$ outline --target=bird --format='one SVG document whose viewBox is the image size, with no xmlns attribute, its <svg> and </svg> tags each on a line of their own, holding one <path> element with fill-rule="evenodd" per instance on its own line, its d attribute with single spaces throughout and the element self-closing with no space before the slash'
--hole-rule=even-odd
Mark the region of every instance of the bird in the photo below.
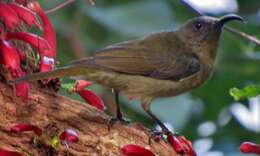
<svg viewBox="0 0 260 156">
<path fill-rule="evenodd" d="M 115 120 L 124 121 L 120 108 L 118 100 L 118 94 L 122 94 L 128 97 L 139 97 L 141 102 L 141 106 L 146 113 L 161 127 L 162 133 L 170 133 L 164 124 L 151 110 L 151 104 L 153 100 L 159 97 L 173 97 L 199 87 L 209 80 L 214 70 L 214 64 L 218 51 L 218 47 L 223 27 L 227 22 L 234 21 L 244 21 L 243 17 L 233 14 L 229 14 L 219 18 L 207 16 L 201 16 L 195 17 L 189 20 L 177 30 L 171 30 L 155 32 L 147 35 L 141 38 L 122 42 L 109 46 L 97 51 L 93 56 L 73 61 L 67 65 L 53 70 L 53 71 L 29 74 L 23 77 L 8 81 L 11 83 L 18 83 L 24 81 L 31 81 L 49 78 L 66 77 L 74 77 L 95 82 L 105 86 L 111 87 L 116 92 L 116 98 L 117 114 Z"/>
</svg>

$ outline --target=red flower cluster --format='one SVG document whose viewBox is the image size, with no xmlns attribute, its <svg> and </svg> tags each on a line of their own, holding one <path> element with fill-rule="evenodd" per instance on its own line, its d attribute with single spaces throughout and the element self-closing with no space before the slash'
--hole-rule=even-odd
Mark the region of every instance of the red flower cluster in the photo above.
<svg viewBox="0 0 260 156">
<path fill-rule="evenodd" d="M 17 49 L 13 41 L 14 40 L 18 40 L 23 41 L 29 44 L 33 47 L 38 50 L 40 57 L 39 70 L 42 72 L 48 71 L 53 69 L 54 63 L 54 59 L 56 55 L 56 35 L 52 26 L 46 15 L 40 6 L 38 2 L 34 1 L 28 4 L 28 7 L 18 4 L 25 4 L 25 1 L 16 1 L 19 3 L 8 3 L 0 2 L 0 18 L 2 19 L 4 27 L 2 29 L 0 26 L 0 62 L 10 73 L 13 78 L 17 78 L 25 75 L 26 74 L 25 70 L 21 68 L 21 60 L 25 59 L 24 55 Z M 28 82 L 23 82 L 15 85 L 16 95 L 22 98 L 24 101 L 28 99 L 29 86 Z M 30 27 L 35 26 L 39 29 L 43 31 L 43 36 L 41 37 L 35 34 L 28 32 L 19 32 L 18 29 L 21 23 L 24 23 Z M 38 18 L 38 16 L 41 20 L 41 24 Z"/>
<path fill-rule="evenodd" d="M 167 137 L 167 139 L 172 146 L 173 148 L 178 154 L 192 156 L 196 156 L 196 154 L 192 147 L 192 146 L 191 142 L 184 137 L 185 136 L 177 135 L 175 136 L 171 134 L 170 133 Z"/>
<path fill-rule="evenodd" d="M 249 142 L 245 142 L 240 145 L 240 150 L 242 153 L 251 154 L 260 154 L 260 145 L 253 143 Z"/>
<path fill-rule="evenodd" d="M 80 95 L 87 103 L 93 106 L 102 111 L 106 110 L 105 109 L 105 106 L 103 100 L 92 91 L 84 88 L 86 88 L 86 87 L 91 85 L 93 83 L 88 81 L 82 80 L 78 80 L 76 83 L 75 88 L 74 86 L 74 91 Z"/>
</svg>

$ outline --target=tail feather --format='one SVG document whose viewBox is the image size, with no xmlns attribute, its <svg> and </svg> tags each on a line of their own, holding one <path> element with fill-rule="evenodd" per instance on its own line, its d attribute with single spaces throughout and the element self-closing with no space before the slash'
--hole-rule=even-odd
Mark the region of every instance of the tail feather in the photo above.
<svg viewBox="0 0 260 156">
<path fill-rule="evenodd" d="M 25 81 L 32 81 L 44 79 L 49 78 L 54 78 L 70 76 L 74 76 L 80 73 L 79 70 L 81 69 L 71 66 L 69 67 L 64 67 L 56 69 L 52 71 L 39 73 L 30 74 L 23 77 L 12 80 L 9 80 L 8 83 L 11 84 L 19 83 Z"/>
</svg>

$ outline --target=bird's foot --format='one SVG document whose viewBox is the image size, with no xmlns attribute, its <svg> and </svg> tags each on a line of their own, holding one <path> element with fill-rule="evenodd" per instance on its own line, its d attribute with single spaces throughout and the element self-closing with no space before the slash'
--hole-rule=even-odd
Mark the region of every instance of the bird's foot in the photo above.
<svg viewBox="0 0 260 156">
<path fill-rule="evenodd" d="M 192 146 L 192 145 L 191 141 L 190 141 L 184 137 L 184 136 L 177 133 L 173 133 L 169 131 L 151 131 L 151 135 L 149 137 L 149 143 L 150 145 L 152 140 L 154 140 L 156 142 L 157 142 L 163 139 L 167 139 L 167 140 L 172 147 L 175 151 L 177 153 L 181 155 L 196 156 L 196 154 Z"/>
<path fill-rule="evenodd" d="M 163 127 L 162 131 L 155 130 L 151 130 L 150 132 L 149 141 L 149 145 L 151 142 L 151 140 L 153 140 L 157 142 L 160 141 L 160 140 L 165 138 L 165 136 L 167 136 L 173 133 L 171 132 L 167 129 L 164 129 Z"/>
<path fill-rule="evenodd" d="M 120 118 L 114 117 L 116 118 L 112 118 L 109 120 L 108 127 L 109 132 L 113 126 L 117 123 L 124 124 L 122 125 L 126 125 L 130 124 L 130 121 L 126 119 L 122 118 Z"/>
<path fill-rule="evenodd" d="M 159 142 L 162 138 L 163 139 L 164 134 L 163 133 L 162 131 L 152 130 L 150 131 L 149 140 L 149 146 L 151 143 L 153 139 L 155 142 Z"/>
</svg>

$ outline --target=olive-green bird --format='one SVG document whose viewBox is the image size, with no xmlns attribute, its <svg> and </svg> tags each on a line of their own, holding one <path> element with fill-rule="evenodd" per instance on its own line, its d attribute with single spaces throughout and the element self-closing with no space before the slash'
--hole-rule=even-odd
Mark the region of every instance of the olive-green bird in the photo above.
<svg viewBox="0 0 260 156">
<path fill-rule="evenodd" d="M 86 80 L 93 81 L 112 88 L 116 91 L 129 97 L 139 97 L 141 101 L 141 106 L 161 127 L 164 133 L 169 132 L 163 124 L 150 110 L 151 101 L 158 97 L 169 97 L 174 96 L 198 87 L 208 80 L 212 74 L 214 66 L 214 61 L 216 57 L 219 40 L 224 23 L 235 20 L 243 21 L 242 17 L 235 15 L 227 15 L 219 18 L 204 16 L 197 17 L 190 20 L 176 31 L 171 30 L 153 33 L 143 38 L 120 43 L 110 46 L 98 51 L 94 56 L 75 61 L 64 67 L 58 68 L 52 71 L 44 73 L 37 73 L 13 80 L 11 83 L 17 83 L 23 81 L 30 81 L 48 78 L 76 76 Z M 120 109 L 117 101 L 117 119 L 122 120 Z"/>
</svg>

